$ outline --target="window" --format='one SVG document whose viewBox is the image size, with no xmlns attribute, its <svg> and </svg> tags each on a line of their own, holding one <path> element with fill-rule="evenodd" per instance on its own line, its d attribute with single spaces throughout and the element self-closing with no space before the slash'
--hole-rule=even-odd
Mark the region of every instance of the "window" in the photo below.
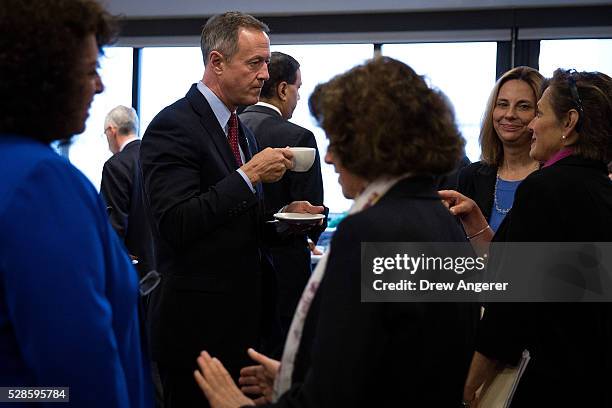
<svg viewBox="0 0 612 408">
<path fill-rule="evenodd" d="M 204 72 L 204 66 L 200 47 L 147 47 L 142 50 L 141 59 L 140 111 L 140 118 L 141 122 L 140 133 L 142 135 L 153 118 L 158 113 L 165 107 L 184 97 L 191 85 L 201 80 Z"/>
<path fill-rule="evenodd" d="M 191 85 L 201 79 L 204 69 L 200 47 L 147 47 L 142 50 L 140 108 L 141 136 L 155 115 L 166 106 L 184 96 Z M 307 104 L 308 97 L 316 85 L 329 79 L 335 75 L 341 73 L 373 56 L 373 44 L 334 44 L 332 45 L 282 45 L 272 46 L 270 50 L 284 52 L 291 55 L 300 62 L 303 84 L 300 90 L 301 100 L 292 118 L 293 122 L 309 129 L 315 134 L 322 160 L 327 148 L 327 139 L 310 115 Z M 343 197 L 333 166 L 322 163 L 325 194 L 325 202 L 333 213 L 347 211 L 351 202 Z"/>
<path fill-rule="evenodd" d="M 539 70 L 545 77 L 551 77 L 555 69 L 560 68 L 564 68 L 568 69 L 573 68 L 579 71 L 600 71 L 612 77 L 612 39 L 574 39 L 570 40 L 545 40 L 540 42 L 540 47 Z"/>
<path fill-rule="evenodd" d="M 397 59 L 411 66 L 418 74 L 426 77 L 430 86 L 436 87 L 446 94 L 453 104 L 459 129 L 466 140 L 466 154 L 472 162 L 480 159 L 480 149 L 478 139 L 482 117 L 489 94 L 495 83 L 496 77 L 496 64 L 497 42 L 467 42 L 465 43 L 430 43 L 408 44 L 386 44 L 381 47 L 383 55 Z"/>
<path fill-rule="evenodd" d="M 342 213 L 350 208 L 351 202 L 342 196 L 342 191 L 338 183 L 338 176 L 335 172 L 333 166 L 324 163 L 324 157 L 327 150 L 328 142 L 323 130 L 317 126 L 316 122 L 310 114 L 308 106 L 308 98 L 317 84 L 327 81 L 336 75 L 342 73 L 355 66 L 360 64 L 373 57 L 373 44 L 320 44 L 318 45 L 273 45 L 270 51 L 277 51 L 292 55 L 300 64 L 300 69 L 302 77 L 302 86 L 300 90 L 300 99 L 291 121 L 312 131 L 315 136 L 321 157 L 325 205 L 329 207 L 331 213 Z"/>
<path fill-rule="evenodd" d="M 110 47 L 105 49 L 105 56 L 101 57 L 99 70 L 105 89 L 102 94 L 96 95 L 89 111 L 89 117 L 86 123 L 86 129 L 82 134 L 75 136 L 69 150 L 69 158 L 72 163 L 85 174 L 99 191 L 103 163 L 111 156 L 104 132 L 104 120 L 108 112 L 117 105 L 131 106 L 132 100 L 132 79 L 133 49 L 128 47 Z"/>
<path fill-rule="evenodd" d="M 481 153 L 477 142 L 482 114 L 490 91 L 495 81 L 497 46 L 495 42 L 479 43 L 465 43 L 399 44 L 383 45 L 383 54 L 393 57 L 409 64 L 419 73 L 427 76 L 432 85 L 439 87 L 454 103 L 460 129 L 468 143 L 466 151 L 471 160 L 477 160 Z M 140 113 L 142 134 L 154 116 L 162 109 L 185 95 L 191 85 L 201 79 L 204 68 L 200 49 L 196 47 L 147 47 L 142 50 Z M 271 50 L 287 53 L 297 59 L 301 66 L 302 79 L 301 98 L 291 121 L 312 131 L 316 138 L 322 161 L 325 155 L 328 143 L 323 131 L 317 125 L 309 113 L 307 101 L 315 86 L 373 57 L 373 44 L 311 44 L 307 45 L 272 45 Z M 340 213 L 349 209 L 351 202 L 344 198 L 333 166 L 321 162 L 325 194 L 325 203 L 332 213 Z M 448 61 L 469 61 L 469 63 L 451 65 Z"/>
</svg>

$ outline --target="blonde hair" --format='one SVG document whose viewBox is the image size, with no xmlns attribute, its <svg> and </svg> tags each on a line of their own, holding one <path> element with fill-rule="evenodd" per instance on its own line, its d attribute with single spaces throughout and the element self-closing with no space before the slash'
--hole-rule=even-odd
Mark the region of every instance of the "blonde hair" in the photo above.
<svg viewBox="0 0 612 408">
<path fill-rule="evenodd" d="M 525 66 L 520 66 L 512 69 L 503 74 L 498 80 L 492 90 L 488 100 L 483 118 L 479 139 L 481 150 L 481 159 L 487 164 L 498 168 L 503 163 L 503 145 L 498 136 L 494 128 L 492 115 L 496 104 L 498 95 L 501 88 L 505 83 L 511 80 L 521 80 L 528 84 L 533 91 L 535 98 L 535 103 L 541 96 L 541 88 L 544 78 L 538 71 L 533 68 Z"/>
</svg>

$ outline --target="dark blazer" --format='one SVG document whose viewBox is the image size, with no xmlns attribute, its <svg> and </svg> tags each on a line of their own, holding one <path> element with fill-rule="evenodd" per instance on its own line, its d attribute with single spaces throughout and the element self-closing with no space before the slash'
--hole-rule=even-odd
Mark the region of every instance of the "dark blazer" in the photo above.
<svg viewBox="0 0 612 408">
<path fill-rule="evenodd" d="M 315 162 L 308 172 L 286 172 L 282 179 L 275 183 L 270 183 L 263 186 L 266 199 L 266 211 L 276 211 L 290 202 L 300 200 L 308 200 L 314 205 L 323 205 L 323 187 L 320 158 L 315 138 L 312 132 L 302 127 L 285 120 L 276 111 L 267 107 L 254 105 L 246 108 L 239 116 L 242 122 L 254 133 L 260 149 L 282 147 L 310 147 L 316 149 Z"/>
<path fill-rule="evenodd" d="M 110 221 L 114 229 L 125 244 L 129 254 L 135 256 L 138 260 L 136 267 L 141 277 L 150 271 L 156 268 L 152 234 L 144 203 L 142 179 L 139 163 L 140 140 L 134 140 L 126 145 L 123 150 L 112 156 L 104 165 L 102 175 L 100 192 L 106 204 Z"/>
<path fill-rule="evenodd" d="M 165 108 L 152 120 L 143 137 L 141 148 L 141 162 L 148 203 L 154 223 L 154 236 L 162 282 L 151 301 L 153 358 L 163 366 L 195 367 L 195 360 L 201 350 L 208 350 L 222 360 L 233 376 L 237 379 L 239 369 L 249 363 L 245 350 L 259 344 L 261 326 L 262 278 L 260 245 L 262 240 L 261 188 L 257 185 L 257 193 L 253 193 L 239 173 L 229 143 L 210 106 L 194 84 L 184 98 Z M 239 140 L 247 162 L 257 151 L 257 144 L 251 132 L 240 123 Z"/>
<path fill-rule="evenodd" d="M 297 355 L 292 388 L 282 396 L 275 406 L 308 407 L 397 407 L 401 406 L 430 407 L 459 407 L 462 399 L 462 391 L 473 349 L 473 343 L 479 310 L 478 305 L 467 303 L 361 303 L 360 298 L 361 289 L 360 260 L 361 242 L 465 242 L 465 236 L 437 196 L 433 178 L 416 178 L 400 181 L 373 206 L 347 218 L 340 223 L 332 241 L 326 272 L 306 319 L 302 340 Z"/>
<path fill-rule="evenodd" d="M 253 105 L 246 108 L 239 116 L 242 122 L 253 131 L 260 149 L 291 146 L 292 147 L 311 147 L 317 149 L 314 163 L 308 172 L 297 172 L 287 171 L 281 180 L 275 183 L 268 183 L 263 186 L 266 212 L 273 214 L 285 205 L 294 201 L 306 200 L 315 205 L 323 205 L 323 186 L 320 159 L 315 138 L 311 131 L 283 119 L 279 113 L 269 107 Z M 277 303 L 283 338 L 289 327 L 296 307 L 305 285 L 311 275 L 311 264 L 310 251 L 307 244 L 307 235 L 316 243 L 321 232 L 325 229 L 325 225 L 320 228 L 314 228 L 306 234 L 294 234 L 276 242 L 270 249 L 276 273 L 277 292 Z"/>
<path fill-rule="evenodd" d="M 453 171 L 448 174 L 437 177 L 437 190 L 458 190 L 458 178 L 460 173 L 463 169 L 471 164 L 470 158 L 464 155 L 457 165 Z"/>
<path fill-rule="evenodd" d="M 604 407 L 612 406 L 612 393 L 609 386 L 612 382 L 612 307 L 610 303 L 592 303 L 502 304 L 488 304 L 479 332 L 478 350 L 487 356 L 515 364 L 524 348 L 529 349 L 532 358 L 518 387 L 512 407 L 554 406 L 559 407 L 573 406 Z M 517 189 L 513 207 L 500 226 L 494 238 L 494 241 L 519 242 L 612 242 L 612 183 L 608 178 L 605 164 L 572 155 L 529 175 Z"/>
<path fill-rule="evenodd" d="M 457 186 L 457 191 L 474 200 L 487 220 L 490 220 L 492 210 L 497 170 L 498 169 L 480 161 L 471 164 L 465 167 L 459 172 Z"/>
</svg>

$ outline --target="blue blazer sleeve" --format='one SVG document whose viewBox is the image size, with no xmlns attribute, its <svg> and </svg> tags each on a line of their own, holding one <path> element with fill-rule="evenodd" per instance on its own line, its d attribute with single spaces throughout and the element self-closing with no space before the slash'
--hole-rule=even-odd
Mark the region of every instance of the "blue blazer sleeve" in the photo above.
<svg viewBox="0 0 612 408">
<path fill-rule="evenodd" d="M 57 386 L 70 387 L 70 401 L 73 407 L 143 407 L 149 405 L 148 382 L 140 344 L 138 325 L 136 273 L 131 266 L 118 239 L 110 228 L 103 205 L 90 183 L 68 163 L 58 159 L 39 162 L 19 184 L 0 217 L 3 236 L 0 240 L 0 275 L 4 288 L 6 313 L 18 351 L 15 356 L 28 374 L 20 379 L 28 386 Z M 3 312 L 0 304 L 0 319 Z"/>
</svg>

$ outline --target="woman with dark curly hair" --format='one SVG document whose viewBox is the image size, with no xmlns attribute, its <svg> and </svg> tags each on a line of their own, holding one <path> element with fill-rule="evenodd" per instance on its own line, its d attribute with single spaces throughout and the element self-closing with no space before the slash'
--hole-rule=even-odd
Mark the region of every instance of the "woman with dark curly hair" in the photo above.
<svg viewBox="0 0 612 408">
<path fill-rule="evenodd" d="M 355 200 L 349 214 L 339 225 L 327 254 L 318 264 L 303 294 L 295 314 L 280 364 L 250 350 L 250 354 L 261 365 L 244 368 L 240 382 L 245 393 L 261 394 L 260 399 L 253 401 L 247 398 L 225 376 L 221 363 L 204 352 L 198 359 L 203 375 L 196 371 L 196 378 L 213 407 L 236 407 L 256 403 L 270 403 L 274 406 L 298 406 L 325 407 L 358 406 L 395 407 L 405 405 L 447 407 L 458 406 L 461 400 L 462 382 L 471 356 L 473 331 L 478 315 L 478 307 L 472 304 L 432 303 L 361 303 L 360 247 L 362 242 L 464 242 L 466 237 L 439 200 L 435 188 L 435 176 L 452 170 L 461 156 L 463 145 L 450 110 L 440 93 L 432 89 L 409 67 L 391 58 L 377 58 L 336 77 L 321 87 L 311 104 L 330 140 L 326 161 L 335 165 L 344 195 Z M 276 382 L 272 393 L 272 378 Z"/>
<path fill-rule="evenodd" d="M 65 396 L 74 407 L 127 408 L 147 407 L 151 405 L 149 376 L 139 334 L 137 275 L 107 219 L 106 210 L 95 189 L 82 173 L 48 147 L 51 141 L 65 139 L 83 131 L 93 97 L 104 89 L 97 71 L 98 59 L 102 47 L 110 42 L 116 31 L 115 20 L 94 0 L 1 0 L 0 5 L 0 163 L 0 373 L 0 385 L 15 387 L 70 387 Z"/>
<path fill-rule="evenodd" d="M 543 163 L 543 167 L 526 178 L 517 189 L 514 205 L 494 236 L 488 228 L 487 222 L 474 201 L 453 191 L 442 191 L 441 195 L 447 200 L 453 213 L 460 216 L 466 231 L 480 248 L 488 246 L 488 241 L 507 242 L 612 242 L 612 184 L 607 176 L 606 164 L 612 156 L 612 78 L 602 73 L 557 69 L 551 79 L 545 81 L 536 116 L 528 126 L 533 132 L 530 154 L 533 159 Z M 612 308 L 609 303 L 548 303 L 544 304 L 522 303 L 492 303 L 487 306 L 479 328 L 476 351 L 465 388 L 465 401 L 474 402 L 477 389 L 493 374 L 498 363 L 516 364 L 525 348 L 529 351 L 531 359 L 516 391 L 511 407 L 612 407 Z M 606 276 L 594 276 L 603 283 Z"/>
</svg>

